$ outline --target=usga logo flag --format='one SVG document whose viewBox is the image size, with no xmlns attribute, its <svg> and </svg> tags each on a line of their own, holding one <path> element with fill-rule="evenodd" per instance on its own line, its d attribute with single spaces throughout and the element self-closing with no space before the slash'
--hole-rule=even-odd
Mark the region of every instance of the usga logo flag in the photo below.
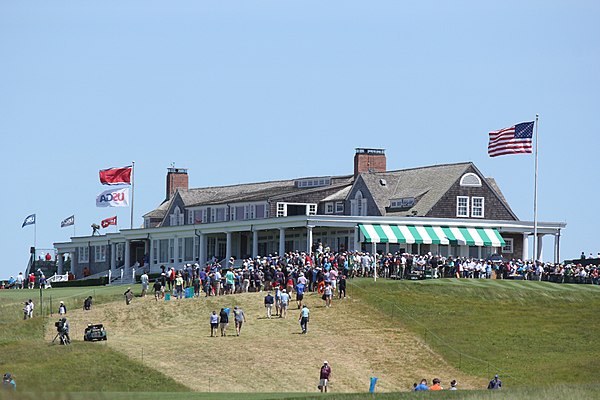
<svg viewBox="0 0 600 400">
<path fill-rule="evenodd" d="M 127 207 L 129 204 L 129 188 L 124 188 L 122 189 L 114 189 L 105 191 L 98 195 L 96 199 L 96 207 Z"/>
<path fill-rule="evenodd" d="M 101 224 L 102 228 L 106 228 L 111 225 L 117 225 L 117 216 L 113 216 L 115 217 L 108 218 L 101 221 Z"/>
<path fill-rule="evenodd" d="M 71 216 L 65 219 L 61 222 L 61 228 L 74 225 L 74 215 Z"/>
<path fill-rule="evenodd" d="M 132 166 L 126 166 L 128 167 L 116 168 L 110 168 L 99 171 L 100 182 L 104 185 L 131 185 L 131 180 Z"/>
<path fill-rule="evenodd" d="M 24 227 L 28 225 L 32 225 L 36 223 L 36 214 L 32 214 L 28 216 L 27 216 L 24 221 L 22 225 L 22 227 Z"/>
</svg>

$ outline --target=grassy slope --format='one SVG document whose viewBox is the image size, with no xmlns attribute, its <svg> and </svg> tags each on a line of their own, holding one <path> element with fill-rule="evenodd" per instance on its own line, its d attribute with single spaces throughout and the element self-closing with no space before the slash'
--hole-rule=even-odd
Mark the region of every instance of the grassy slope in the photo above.
<svg viewBox="0 0 600 400">
<path fill-rule="evenodd" d="M 600 287 L 588 285 L 560 285 L 543 282 L 533 282 L 490 280 L 448 280 L 413 282 L 380 280 L 374 285 L 371 280 L 354 281 L 350 290 L 385 314 L 400 322 L 421 336 L 453 365 L 468 373 L 488 377 L 496 373 L 503 375 L 505 384 L 512 386 L 566 383 L 589 383 L 597 381 L 596 373 L 600 368 L 600 350 L 594 341 L 600 334 Z"/>
<path fill-rule="evenodd" d="M 71 314 L 82 305 L 83 299 L 89 295 L 93 296 L 96 304 L 112 301 L 122 297 L 123 288 L 62 288 L 44 291 L 44 308 L 40 307 L 39 290 L 10 290 L 0 291 L 0 312 L 2 316 L 0 323 L 0 370 L 12 372 L 17 381 L 19 390 L 52 391 L 100 391 L 104 390 L 125 391 L 146 391 L 150 389 L 162 391 L 174 391 L 189 390 L 184 386 L 139 362 L 130 360 L 126 356 L 98 343 L 75 342 L 72 346 L 61 346 L 49 344 L 54 334 L 45 341 L 47 331 L 55 332 L 53 324 L 58 318 L 56 314 L 52 317 L 44 318 L 40 314 L 49 312 L 50 296 L 53 306 L 57 308 L 59 300 L 64 300 Z M 34 318 L 26 321 L 22 320 L 22 301 L 32 297 L 36 305 Z"/>
<path fill-rule="evenodd" d="M 319 295 L 309 294 L 304 298 L 311 309 L 311 318 L 308 335 L 300 335 L 297 309 L 291 309 L 288 319 L 264 319 L 263 292 L 239 295 L 154 302 L 153 298 L 137 299 L 128 307 L 122 301 L 97 307 L 90 313 L 80 313 L 71 316 L 72 323 L 81 327 L 91 318 L 105 323 L 110 335 L 107 345 L 119 350 L 133 359 L 142 361 L 142 351 L 145 362 L 197 391 L 243 392 L 315 392 L 318 381 L 318 370 L 324 359 L 328 360 L 334 369 L 332 384 L 336 392 L 364 391 L 368 389 L 370 376 L 377 376 L 381 379 L 379 387 L 382 391 L 409 390 L 416 378 L 438 374 L 447 381 L 453 378 L 461 380 L 465 387 L 481 387 L 485 382 L 460 373 L 409 332 L 383 315 L 369 312 L 362 303 L 350 299 L 335 303 L 331 309 L 324 308 Z M 209 332 L 209 315 L 211 311 L 238 305 L 245 310 L 247 318 L 241 337 L 211 338 Z M 228 332 L 234 334 L 233 323 Z"/>
</svg>

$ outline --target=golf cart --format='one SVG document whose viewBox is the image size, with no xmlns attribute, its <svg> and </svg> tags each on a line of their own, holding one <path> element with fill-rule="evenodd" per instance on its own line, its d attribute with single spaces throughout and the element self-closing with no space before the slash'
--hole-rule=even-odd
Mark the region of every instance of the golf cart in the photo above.
<svg viewBox="0 0 600 400">
<path fill-rule="evenodd" d="M 85 328 L 84 335 L 84 341 L 94 341 L 107 340 L 107 336 L 106 331 L 102 324 L 90 324 Z"/>
</svg>

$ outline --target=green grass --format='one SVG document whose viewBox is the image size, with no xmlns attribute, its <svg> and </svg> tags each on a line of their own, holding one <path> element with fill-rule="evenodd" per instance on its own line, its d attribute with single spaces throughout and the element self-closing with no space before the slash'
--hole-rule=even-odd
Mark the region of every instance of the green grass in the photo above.
<svg viewBox="0 0 600 400">
<path fill-rule="evenodd" d="M 57 310 L 59 301 L 63 300 L 69 310 L 80 309 L 85 298 L 90 295 L 94 298 L 94 305 L 122 299 L 123 287 L 100 287 L 96 288 L 57 288 L 44 291 L 44 303 L 42 308 L 39 296 L 39 290 L 0 290 L 0 312 L 2 316 L 0 323 L 0 370 L 11 372 L 15 377 L 19 391 L 25 390 L 57 392 L 72 391 L 147 391 L 151 389 L 157 391 L 185 391 L 189 389 L 157 371 L 112 350 L 103 343 L 74 342 L 71 346 L 61 346 L 49 343 L 45 338 L 46 326 L 58 320 Z M 22 315 L 23 302 L 30 298 L 35 302 L 34 318 L 24 321 Z M 51 302 L 54 309 L 50 316 L 50 306 Z"/>
<path fill-rule="evenodd" d="M 600 398 L 600 385 L 556 385 L 551 387 L 523 388 L 516 388 L 499 391 L 460 391 L 427 392 L 379 393 L 372 395 L 368 393 L 346 394 L 325 394 L 271 393 L 160 393 L 149 392 L 123 393 L 118 392 L 104 393 L 44 393 L 18 393 L 14 396 L 4 397 L 0 393 L 0 398 L 8 398 L 18 400 L 161 400 L 168 397 L 173 396 L 180 400 L 236 400 L 285 399 L 289 400 L 298 399 L 307 400 L 316 399 L 339 400 L 370 400 L 374 399 L 389 400 L 422 399 L 450 399 L 485 400 L 493 399 L 512 400 L 519 400 L 523 399 L 538 400 L 556 399 L 567 400 L 596 399 Z"/>
<path fill-rule="evenodd" d="M 497 373 L 501 375 L 506 386 L 539 386 L 553 384 L 593 383 L 597 381 L 597 372 L 600 368 L 600 349 L 596 344 L 600 331 L 600 287 L 588 285 L 562 285 L 544 282 L 454 279 L 420 281 L 358 280 L 352 281 L 349 291 L 422 337 L 430 347 L 444 356 L 451 364 L 470 374 L 489 378 Z"/>
</svg>

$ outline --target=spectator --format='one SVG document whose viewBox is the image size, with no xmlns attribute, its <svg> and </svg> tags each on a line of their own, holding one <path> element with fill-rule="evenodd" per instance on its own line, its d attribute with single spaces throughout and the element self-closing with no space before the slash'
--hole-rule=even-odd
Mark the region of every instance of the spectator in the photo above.
<svg viewBox="0 0 600 400">
<path fill-rule="evenodd" d="M 303 305 L 303 308 L 302 308 L 300 313 L 299 320 L 301 327 L 302 331 L 302 335 L 307 333 L 307 328 L 309 320 L 309 316 L 310 312 L 307 306 L 308 305 Z"/>
<path fill-rule="evenodd" d="M 5 390 L 12 391 L 16 391 L 16 383 L 14 379 L 11 374 L 7 372 L 7 373 L 4 374 L 2 382 L 2 389 Z"/>
<path fill-rule="evenodd" d="M 89 296 L 84 300 L 83 309 L 89 311 L 91 309 L 92 303 L 92 296 Z"/>
<path fill-rule="evenodd" d="M 318 387 L 321 392 L 325 392 L 325 394 L 328 390 L 328 384 L 331 374 L 331 368 L 326 360 L 325 362 L 324 360 L 323 365 L 320 369 L 320 378 L 319 385 Z"/>
<path fill-rule="evenodd" d="M 274 302 L 274 298 L 269 291 L 267 294 L 264 299 L 264 303 L 266 310 L 266 317 L 271 320 L 272 314 L 272 310 Z"/>
<path fill-rule="evenodd" d="M 432 382 L 433 384 L 429 389 L 429 390 L 436 391 L 443 390 L 443 387 L 441 386 L 441 382 L 439 378 L 434 378 Z"/>
<path fill-rule="evenodd" d="M 502 383 L 497 374 L 495 376 L 489 383 L 487 389 L 494 390 L 498 390 L 502 388 Z"/>
<path fill-rule="evenodd" d="M 211 315 L 210 316 L 211 336 L 212 337 L 216 337 L 217 335 L 217 331 L 219 323 L 219 316 L 215 313 L 217 312 L 213 310 Z"/>
<path fill-rule="evenodd" d="M 130 287 L 128 287 L 126 291 L 125 293 L 124 291 L 124 296 L 126 301 L 126 305 L 129 305 L 131 302 L 134 296 L 133 292 L 132 292 Z"/>
<path fill-rule="evenodd" d="M 223 308 L 222 307 L 219 315 L 220 331 L 222 337 L 226 337 L 226 330 L 228 326 L 228 309 L 227 311 Z"/>
<path fill-rule="evenodd" d="M 246 323 L 245 315 L 242 309 L 235 305 L 234 310 L 234 316 L 236 331 L 237 336 L 240 336 L 242 325 L 245 321 Z"/>
<path fill-rule="evenodd" d="M 67 311 L 67 309 L 63 301 L 60 301 L 59 306 L 58 312 L 60 316 L 62 316 L 66 315 Z"/>
<path fill-rule="evenodd" d="M 449 389 L 450 390 L 457 390 L 457 381 L 455 380 L 453 380 L 450 382 L 451 386 Z"/>
<path fill-rule="evenodd" d="M 429 387 L 427 385 L 427 381 L 426 379 L 422 379 L 419 385 L 417 385 L 414 389 L 414 391 L 428 391 L 429 389 Z"/>
</svg>

